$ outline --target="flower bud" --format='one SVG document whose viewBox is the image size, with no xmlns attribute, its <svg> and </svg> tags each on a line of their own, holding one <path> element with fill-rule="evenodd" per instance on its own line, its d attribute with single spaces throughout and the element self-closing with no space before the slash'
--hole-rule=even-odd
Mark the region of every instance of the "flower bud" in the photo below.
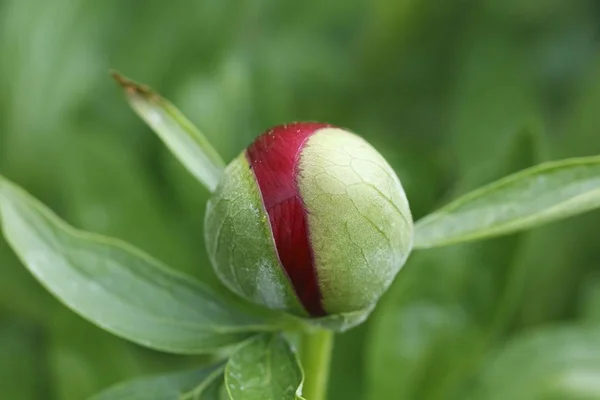
<svg viewBox="0 0 600 400">
<path fill-rule="evenodd" d="M 208 204 L 205 225 L 205 233 L 209 256 L 219 278 L 233 291 L 252 302 L 305 317 L 320 317 L 369 312 L 389 286 L 411 251 L 413 236 L 413 224 L 408 202 L 400 182 L 393 170 L 381 155 L 363 139 L 353 133 L 321 123 L 294 123 L 273 128 L 259 137 L 227 167 L 225 175 Z"/>
</svg>

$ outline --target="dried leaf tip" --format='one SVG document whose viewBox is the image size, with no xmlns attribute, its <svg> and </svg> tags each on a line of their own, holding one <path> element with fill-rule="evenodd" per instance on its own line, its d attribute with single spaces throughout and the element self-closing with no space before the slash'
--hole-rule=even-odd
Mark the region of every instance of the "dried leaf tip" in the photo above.
<svg viewBox="0 0 600 400">
<path fill-rule="evenodd" d="M 110 70 L 110 73 L 113 78 L 125 91 L 127 95 L 138 95 L 143 97 L 149 100 L 157 100 L 160 98 L 150 87 L 146 85 L 140 84 L 126 77 L 115 70 Z"/>
</svg>

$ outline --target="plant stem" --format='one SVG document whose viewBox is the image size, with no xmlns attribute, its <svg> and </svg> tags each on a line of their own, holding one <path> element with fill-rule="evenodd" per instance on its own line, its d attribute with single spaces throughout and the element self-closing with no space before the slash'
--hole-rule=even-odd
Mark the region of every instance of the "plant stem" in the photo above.
<svg viewBox="0 0 600 400">
<path fill-rule="evenodd" d="M 305 374 L 305 379 L 303 387 L 303 397 L 307 400 L 326 400 L 327 387 L 330 365 L 331 354 L 333 346 L 333 332 L 328 330 L 319 329 L 317 330 L 305 330 L 302 334 L 300 345 L 300 358 Z"/>
</svg>

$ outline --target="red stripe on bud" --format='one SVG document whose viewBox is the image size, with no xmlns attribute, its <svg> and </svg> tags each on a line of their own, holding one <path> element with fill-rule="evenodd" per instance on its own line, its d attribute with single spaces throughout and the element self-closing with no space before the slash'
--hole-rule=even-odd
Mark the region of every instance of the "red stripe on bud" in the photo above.
<svg viewBox="0 0 600 400">
<path fill-rule="evenodd" d="M 295 123 L 276 127 L 258 137 L 247 150 L 246 155 L 252 168 L 262 195 L 263 203 L 269 216 L 272 233 L 280 261 L 289 278 L 300 301 L 309 314 L 316 317 L 326 315 L 322 302 L 322 298 L 309 239 L 309 235 L 305 208 L 297 186 L 296 169 L 302 147 L 308 138 L 316 131 L 331 125 L 316 123 Z"/>
</svg>

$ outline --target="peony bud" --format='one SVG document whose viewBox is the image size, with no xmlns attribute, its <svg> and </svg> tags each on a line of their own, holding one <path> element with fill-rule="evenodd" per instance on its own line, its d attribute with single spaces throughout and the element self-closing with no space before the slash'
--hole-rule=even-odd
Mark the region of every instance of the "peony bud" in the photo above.
<svg viewBox="0 0 600 400">
<path fill-rule="evenodd" d="M 384 158 L 362 138 L 342 129 L 319 123 L 294 123 L 273 128 L 259 137 L 227 167 L 224 178 L 208 204 L 205 225 L 206 242 L 211 261 L 220 279 L 233 291 L 252 302 L 306 317 L 320 317 L 356 313 L 367 314 L 389 286 L 411 251 L 413 236 L 413 224 L 408 202 L 399 179 Z"/>
</svg>

